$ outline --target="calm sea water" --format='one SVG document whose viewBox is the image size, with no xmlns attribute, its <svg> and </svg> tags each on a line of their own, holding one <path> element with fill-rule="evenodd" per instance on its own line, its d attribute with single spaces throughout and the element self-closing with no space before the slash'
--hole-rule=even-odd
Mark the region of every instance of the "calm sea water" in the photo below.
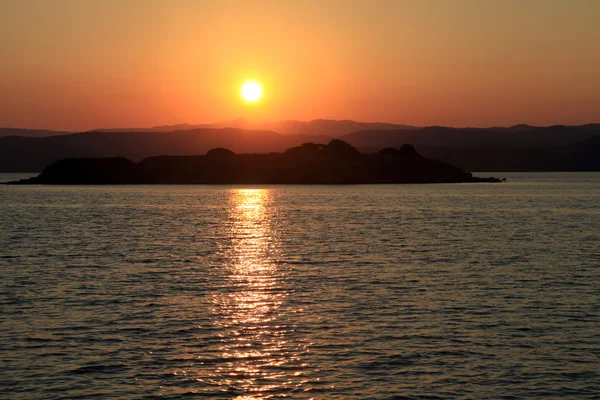
<svg viewBox="0 0 600 400">
<path fill-rule="evenodd" d="M 248 399 L 279 398 L 351 399 L 552 398 L 597 399 L 600 392 L 600 173 L 501 173 L 510 180 L 502 184 L 235 187 L 229 186 L 22 186 L 0 186 L 1 368 L 2 399 L 133 399 L 225 398 Z"/>
</svg>

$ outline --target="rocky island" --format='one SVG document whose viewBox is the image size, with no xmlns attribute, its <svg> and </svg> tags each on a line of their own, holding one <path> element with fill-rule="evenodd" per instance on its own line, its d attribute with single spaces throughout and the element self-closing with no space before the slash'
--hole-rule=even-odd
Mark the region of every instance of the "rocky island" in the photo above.
<svg viewBox="0 0 600 400">
<path fill-rule="evenodd" d="M 190 156 L 159 156 L 146 158 L 137 164 L 124 157 L 106 158 L 74 158 L 60 160 L 46 167 L 39 176 L 25 180 L 17 181 L 9 184 L 67 184 L 71 185 L 94 184 L 391 184 L 414 183 L 501 182 L 495 177 L 479 178 L 453 165 L 421 156 L 412 145 L 405 144 L 398 149 L 386 148 L 375 154 L 361 154 L 358 150 L 342 140 L 336 139 L 326 144 L 306 143 L 289 149 L 282 153 L 256 154 L 237 154 L 225 148 L 211 149 L 206 155 Z"/>
</svg>

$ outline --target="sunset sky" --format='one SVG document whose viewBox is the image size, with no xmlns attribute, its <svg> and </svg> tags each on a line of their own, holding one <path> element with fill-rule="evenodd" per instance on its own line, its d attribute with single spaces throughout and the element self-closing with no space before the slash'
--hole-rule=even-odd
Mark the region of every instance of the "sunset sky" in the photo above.
<svg viewBox="0 0 600 400">
<path fill-rule="evenodd" d="M 319 118 L 391 122 L 417 125 L 488 126 L 524 123 L 542 125 L 600 122 L 600 0 L 364 0 L 275 1 L 93 0 L 0 0 L 0 126 L 11 127 L 78 130 L 118 127 L 139 127 L 183 123 L 206 123 L 244 118 L 256 123 L 289 119 L 309 120 Z M 248 80 L 260 82 L 264 96 L 255 103 L 245 102 L 240 95 L 240 87 Z"/>
</svg>

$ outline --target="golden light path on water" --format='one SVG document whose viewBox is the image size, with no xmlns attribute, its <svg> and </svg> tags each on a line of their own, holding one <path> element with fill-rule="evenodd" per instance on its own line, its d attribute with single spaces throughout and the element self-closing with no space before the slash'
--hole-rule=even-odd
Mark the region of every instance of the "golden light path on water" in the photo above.
<svg viewBox="0 0 600 400">
<path fill-rule="evenodd" d="M 229 222 L 226 234 L 228 240 L 223 247 L 222 267 L 224 274 L 221 289 L 214 292 L 213 305 L 214 323 L 218 328 L 220 360 L 208 382 L 230 392 L 240 393 L 237 399 L 255 399 L 267 397 L 299 388 L 302 384 L 302 370 L 304 365 L 299 358 L 302 348 L 287 338 L 292 328 L 286 323 L 284 302 L 291 290 L 285 287 L 284 272 L 279 269 L 276 261 L 280 248 L 277 216 L 270 207 L 273 194 L 270 189 L 234 189 L 229 192 L 228 201 Z"/>
</svg>

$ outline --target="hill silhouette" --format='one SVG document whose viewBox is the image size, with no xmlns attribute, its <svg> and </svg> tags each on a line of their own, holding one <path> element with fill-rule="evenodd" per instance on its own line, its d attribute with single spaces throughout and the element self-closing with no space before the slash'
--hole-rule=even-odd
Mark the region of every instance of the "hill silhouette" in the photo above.
<svg viewBox="0 0 600 400">
<path fill-rule="evenodd" d="M 113 128 L 98 128 L 89 130 L 88 132 L 170 132 L 187 130 L 232 128 L 250 130 L 271 131 L 287 135 L 293 134 L 316 135 L 323 135 L 335 137 L 363 130 L 388 130 L 419 129 L 418 127 L 399 124 L 376 122 L 363 122 L 348 120 L 336 120 L 318 119 L 310 121 L 285 120 L 281 121 L 264 123 L 251 123 L 241 118 L 236 120 L 205 124 L 182 124 L 147 127 Z M 7 136 L 40 137 L 57 136 L 81 132 L 72 132 L 45 130 L 5 128 L 0 128 L 0 137 Z"/>
<path fill-rule="evenodd" d="M 411 143 L 415 145 L 423 145 L 449 147 L 457 148 L 462 147 L 492 145 L 524 147 L 568 145 L 585 140 L 593 136 L 600 136 L 600 125 L 590 124 L 579 127 L 565 126 L 560 125 L 547 127 L 532 127 L 524 125 L 508 128 L 464 128 L 428 127 L 415 130 L 374 130 L 360 131 L 339 137 L 359 148 L 379 148 L 399 145 L 403 143 Z"/>
<path fill-rule="evenodd" d="M 351 145 L 335 138 L 327 144 L 306 143 L 288 149 L 282 153 L 258 154 L 236 154 L 231 150 L 223 148 L 212 149 L 204 156 L 165 156 L 151 157 L 135 163 L 123 157 L 111 158 L 76 158 L 60 160 L 46 167 L 38 177 L 12 183 L 27 184 L 352 184 L 490 182 L 500 182 L 498 178 L 478 178 L 452 165 L 423 157 L 410 145 L 404 145 L 399 149 L 385 149 L 376 154 L 362 154 Z"/>
<path fill-rule="evenodd" d="M 361 122 L 350 120 L 335 120 L 319 119 L 308 121 L 287 120 L 258 124 L 249 122 L 243 119 L 237 119 L 235 120 L 209 124 L 192 125 L 186 124 L 167 126 L 160 126 L 149 128 L 96 129 L 93 131 L 117 132 L 168 132 L 178 130 L 233 128 L 251 130 L 271 131 L 286 135 L 293 134 L 316 135 L 326 135 L 331 137 L 335 137 L 362 130 L 389 130 L 418 129 L 418 127 L 398 124 L 375 122 Z"/>
<path fill-rule="evenodd" d="M 14 136 L 29 137 L 45 137 L 63 135 L 71 134 L 73 132 L 63 131 L 46 130 L 36 129 L 32 129 L 10 128 L 0 128 L 0 137 Z"/>
<path fill-rule="evenodd" d="M 328 141 L 332 138 L 303 135 L 282 135 L 274 132 L 262 131 L 251 131 L 227 128 L 229 129 L 201 129 L 186 131 L 166 132 L 88 132 L 42 138 L 8 137 L 0 138 L 0 171 L 9 172 L 36 172 L 55 161 L 66 158 L 125 157 L 137 162 L 146 157 L 161 155 L 188 155 L 203 154 L 214 147 L 226 147 L 236 152 L 251 153 L 264 153 L 282 151 L 290 147 L 309 141 Z"/>
<path fill-rule="evenodd" d="M 423 145 L 417 147 L 420 152 L 428 157 L 440 159 L 471 171 L 511 171 L 515 172 L 524 171 L 600 171 L 600 136 L 594 136 L 579 142 L 561 146 L 522 147 L 505 145 L 487 145 L 463 147 L 444 147 Z"/>
<path fill-rule="evenodd" d="M 337 138 L 357 132 L 370 131 L 421 131 L 446 129 L 450 130 L 489 133 L 515 133 L 542 130 L 553 127 L 539 127 L 522 124 L 506 127 L 474 128 L 448 128 L 439 126 L 421 127 L 399 124 L 376 122 L 364 122 L 349 120 L 336 120 L 318 119 L 310 121 L 285 120 L 281 121 L 255 124 L 240 118 L 235 120 L 205 124 L 182 124 L 147 127 L 113 128 L 98 128 L 89 130 L 89 132 L 170 132 L 186 130 L 234 128 L 249 130 L 271 131 L 283 134 L 325 135 L 333 138 Z M 0 128 L 0 137 L 9 136 L 38 137 L 44 137 L 71 134 L 81 132 L 75 132 L 29 129 L 7 128 Z M 579 131 L 600 133 L 600 124 L 590 124 L 575 126 L 559 126 L 570 131 Z"/>
<path fill-rule="evenodd" d="M 430 127 L 419 129 L 394 129 L 364 130 L 344 135 L 340 138 L 366 153 L 375 153 L 384 148 L 398 148 L 404 143 L 411 143 L 425 156 L 452 163 L 468 170 L 509 171 L 544 171 L 600 170 L 600 150 L 594 141 L 600 134 L 600 124 L 590 124 L 577 127 L 562 126 L 540 127 L 521 125 L 505 128 L 462 128 Z M 282 134 L 271 131 L 256 131 L 234 128 L 206 128 L 168 132 L 106 132 L 94 131 L 47 137 L 34 137 L 10 136 L 0 137 L 0 172 L 36 172 L 55 161 L 66 158 L 97 157 L 125 157 L 136 162 L 148 157 L 163 155 L 186 155 L 203 154 L 212 148 L 223 147 L 238 153 L 259 153 L 282 152 L 291 147 L 307 142 L 323 143 L 331 140 L 333 135 Z M 316 120 L 309 123 L 312 129 L 319 126 L 325 131 L 330 123 L 343 121 Z"/>
</svg>

